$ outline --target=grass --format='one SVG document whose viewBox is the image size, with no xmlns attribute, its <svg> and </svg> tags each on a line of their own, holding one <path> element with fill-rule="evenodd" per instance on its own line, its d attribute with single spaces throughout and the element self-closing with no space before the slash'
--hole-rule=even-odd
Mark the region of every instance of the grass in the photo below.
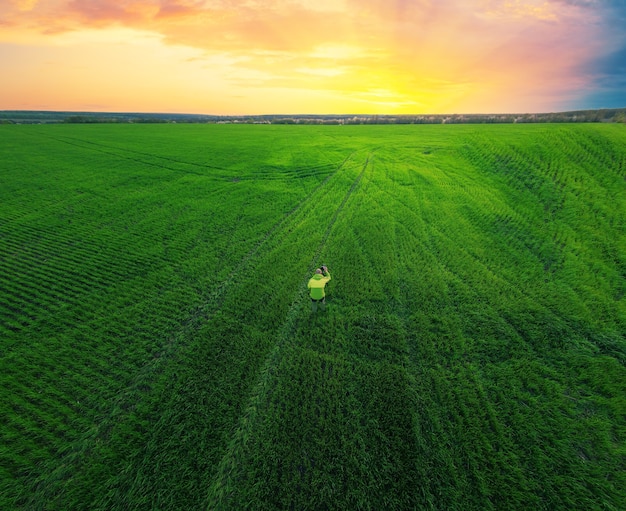
<svg viewBox="0 0 626 511">
<path fill-rule="evenodd" d="M 541 509 L 620 510 L 626 500 L 626 311 L 624 304 L 626 257 L 626 131 L 619 125 L 385 126 L 53 125 L 0 126 L 0 411 L 6 420 L 0 432 L 0 507 L 4 509 L 315 509 Z M 311 316 L 305 284 L 314 268 L 323 262 L 331 268 L 327 312 Z"/>
</svg>

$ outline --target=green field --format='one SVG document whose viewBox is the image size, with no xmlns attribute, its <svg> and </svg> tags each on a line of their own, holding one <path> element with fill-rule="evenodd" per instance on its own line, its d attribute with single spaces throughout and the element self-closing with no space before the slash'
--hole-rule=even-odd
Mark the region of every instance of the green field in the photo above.
<svg viewBox="0 0 626 511">
<path fill-rule="evenodd" d="M 626 126 L 605 124 L 565 125 L 298 126 L 130 125 L 0 126 L 0 509 L 14 510 L 604 510 L 623 511 L 626 506 Z M 311 315 L 305 283 L 319 264 L 327 264 L 332 272 L 326 312 Z"/>
</svg>

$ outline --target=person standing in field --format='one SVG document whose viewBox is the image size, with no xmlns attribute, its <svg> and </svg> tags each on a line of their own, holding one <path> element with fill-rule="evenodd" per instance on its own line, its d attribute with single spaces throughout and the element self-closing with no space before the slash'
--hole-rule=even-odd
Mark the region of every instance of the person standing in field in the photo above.
<svg viewBox="0 0 626 511">
<path fill-rule="evenodd" d="M 313 313 L 317 312 L 318 303 L 322 310 L 325 310 L 325 286 L 331 279 L 331 275 L 326 266 L 321 266 L 310 279 L 307 286 L 310 291 L 312 310 Z"/>
</svg>

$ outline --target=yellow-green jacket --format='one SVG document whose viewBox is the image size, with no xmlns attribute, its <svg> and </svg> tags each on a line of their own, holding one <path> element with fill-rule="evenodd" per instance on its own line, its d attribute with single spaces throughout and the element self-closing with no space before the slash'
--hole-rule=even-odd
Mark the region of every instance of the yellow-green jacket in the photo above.
<svg viewBox="0 0 626 511">
<path fill-rule="evenodd" d="M 310 295 L 312 299 L 319 300 L 325 297 L 325 293 L 324 288 L 327 282 L 331 280 L 331 276 L 329 272 L 324 275 L 317 273 L 313 275 L 309 281 L 307 286 L 310 291 Z"/>
</svg>

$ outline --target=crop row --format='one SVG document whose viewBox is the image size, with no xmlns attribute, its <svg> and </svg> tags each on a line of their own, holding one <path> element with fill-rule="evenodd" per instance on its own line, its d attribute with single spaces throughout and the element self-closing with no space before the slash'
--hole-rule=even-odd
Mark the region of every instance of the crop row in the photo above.
<svg viewBox="0 0 626 511">
<path fill-rule="evenodd" d="M 581 264 L 597 256 L 606 260 L 605 254 L 616 253 L 619 238 L 605 237 L 602 233 L 619 231 L 619 224 L 625 217 L 618 198 L 621 179 L 602 166 L 603 159 L 597 158 L 590 167 L 582 162 L 569 161 L 563 164 L 562 156 L 566 146 L 559 142 L 549 146 L 553 160 L 552 169 L 547 166 L 523 169 L 518 172 L 534 173 L 545 182 L 543 189 L 558 199 L 558 208 L 550 211 L 549 217 L 532 210 L 530 205 L 536 204 L 544 192 L 538 192 L 533 201 L 529 201 L 529 206 L 520 210 L 529 221 L 523 232 L 516 227 L 513 242 L 521 242 L 543 262 L 546 271 L 564 273 L 570 275 L 564 281 L 575 287 L 581 283 L 581 278 L 592 278 L 596 271 L 581 268 Z M 603 277 L 588 285 L 605 287 L 606 282 L 613 281 L 610 257 L 603 271 Z M 621 147 L 608 145 L 603 154 L 616 162 L 620 159 Z M 563 182 L 553 181 L 549 177 L 554 168 L 561 168 L 561 174 L 567 177 L 567 187 L 563 190 Z M 504 151 L 496 147 L 493 152 Z M 494 225 L 498 225 L 496 215 Z"/>
<path fill-rule="evenodd" d="M 91 509 L 174 508 L 199 509 L 353 508 L 502 509 L 616 506 L 624 497 L 618 445 L 623 441 L 623 315 L 614 297 L 619 290 L 619 239 L 623 200 L 606 209 L 599 201 L 603 190 L 620 191 L 618 180 L 606 176 L 594 184 L 590 162 L 580 167 L 547 143 L 538 127 L 485 127 L 485 137 L 473 126 L 451 131 L 405 127 L 287 131 L 227 127 L 218 144 L 213 127 L 181 128 L 186 134 L 178 149 L 161 127 L 59 128 L 80 141 L 97 141 L 101 168 L 119 164 L 95 191 L 105 190 L 106 199 L 79 203 L 60 233 L 108 243 L 91 275 L 110 278 L 106 267 L 132 270 L 107 286 L 106 301 L 78 282 L 82 299 L 70 303 L 57 318 L 22 328 L 27 340 L 4 355 L 2 383 L 12 390 L 0 403 L 10 426 L 3 431 L 2 465 L 10 470 L 1 505 L 54 509 L 78 508 L 88 501 Z M 155 159 L 214 163 L 246 178 L 218 184 L 197 174 L 150 177 Z M 311 315 L 305 287 L 311 270 L 327 262 L 332 274 L 325 313 Z M 42 244 L 61 253 L 48 264 L 61 279 L 80 270 L 66 266 L 70 244 L 43 230 Z M 26 246 L 37 277 L 46 268 L 29 233 L 4 253 Z M 4 277 L 8 287 L 28 280 L 28 265 L 20 265 L 20 278 Z M 63 199 L 42 217 L 45 221 L 68 205 Z M 19 291 L 7 313 L 16 313 L 23 298 Z M 287 179 L 261 179 L 271 168 Z M 90 271 L 93 256 L 85 251 L 83 268 Z M 66 147 L 88 153 L 89 142 Z M 544 162 L 567 162 L 568 172 Z M 583 199 L 579 209 L 569 193 Z M 28 229 L 28 214 L 19 223 Z"/>
<path fill-rule="evenodd" d="M 336 180 L 330 182 L 307 204 L 306 211 L 297 210 L 285 225 L 268 239 L 249 271 L 256 272 L 260 268 L 278 268 L 269 288 L 251 286 L 245 281 L 234 281 L 224 297 L 220 311 L 197 334 L 205 343 L 194 348 L 205 355 L 193 358 L 186 370 L 192 375 L 197 364 L 212 368 L 211 374 L 203 375 L 202 379 L 213 382 L 209 388 L 228 388 L 228 382 L 237 381 L 240 373 L 242 382 L 254 382 L 256 373 L 260 367 L 262 376 L 249 400 L 232 442 L 233 450 L 224 455 L 212 492 L 219 492 L 224 483 L 222 470 L 241 455 L 241 443 L 245 444 L 257 417 L 255 403 L 264 397 L 264 383 L 275 370 L 294 326 L 288 319 L 280 319 L 288 306 L 287 318 L 298 316 L 306 280 L 300 282 L 302 268 L 312 268 L 311 256 L 316 252 L 315 247 L 325 239 L 319 235 L 325 223 L 333 223 L 333 208 L 339 208 L 351 194 L 354 184 L 345 180 L 345 176 L 338 176 Z M 231 388 L 230 392 L 206 395 L 196 381 L 196 393 L 184 392 L 185 399 L 191 401 L 197 410 L 209 409 L 218 411 L 213 418 L 213 431 L 230 431 L 229 422 L 237 418 L 232 413 L 246 403 L 246 392 L 240 395 Z M 162 447 L 171 431 L 167 430 L 155 444 L 162 446 L 157 452 L 147 454 L 160 460 L 172 455 L 172 444 L 166 450 Z M 215 468 L 193 478 L 200 487 L 208 482 Z M 232 359 L 232 355 L 242 347 L 247 346 L 247 357 L 243 360 Z M 159 485 L 171 486 L 167 474 L 159 474 Z M 293 289 L 293 284 L 299 282 L 295 296 L 285 295 L 283 290 Z M 215 448 L 207 441 L 213 434 L 202 442 L 207 454 Z M 217 340 L 220 347 L 216 352 L 213 346 Z M 170 427 L 179 423 L 184 417 L 179 417 Z M 147 463 L 142 455 L 137 462 Z M 255 354 L 254 346 L 260 346 L 260 351 Z M 220 371 L 221 367 L 229 367 L 228 371 Z M 186 499 L 198 498 L 186 494 Z M 241 289 L 249 290 L 243 296 Z M 228 395 L 228 402 L 222 401 Z M 190 385 L 187 378 L 185 387 Z"/>
<path fill-rule="evenodd" d="M 470 258 L 461 255 L 470 252 L 462 249 L 462 244 L 470 248 L 476 240 L 466 226 L 454 240 L 448 238 L 452 251 L 449 247 L 445 252 L 451 256 L 447 264 L 460 264 L 468 269 L 467 274 L 463 273 L 462 278 L 448 283 L 455 285 L 450 291 L 456 296 L 453 300 L 456 304 L 457 311 L 447 315 L 438 315 L 446 318 L 446 322 L 440 321 L 434 322 L 432 315 L 428 322 L 423 321 L 430 316 L 424 302 L 418 307 L 412 306 L 410 293 L 407 297 L 409 301 L 409 309 L 422 311 L 415 318 L 420 318 L 420 326 L 428 326 L 433 329 L 433 341 L 438 348 L 425 361 L 423 355 L 415 360 L 418 366 L 429 367 L 425 363 L 428 359 L 441 361 L 442 347 L 442 341 L 447 330 L 451 329 L 450 333 L 454 333 L 457 345 L 452 351 L 455 356 L 464 355 L 461 359 L 471 363 L 472 360 L 481 361 L 504 362 L 515 355 L 528 358 L 532 353 L 546 353 L 546 344 L 537 344 L 536 341 L 540 341 L 553 343 L 577 336 L 577 323 L 565 323 L 552 311 L 559 311 L 550 301 L 555 297 L 548 299 L 539 293 L 535 294 L 533 287 L 540 291 L 542 286 L 533 283 L 530 296 L 521 296 L 520 291 L 528 294 L 528 287 L 513 282 L 505 287 L 504 292 L 496 299 L 490 295 L 499 285 L 480 272 L 479 266 Z M 572 462 L 566 450 L 558 453 L 556 464 L 561 464 L 562 473 L 568 473 L 569 485 L 575 478 Z M 523 461 L 530 464 L 545 462 L 545 455 L 539 456 L 543 448 L 537 443 L 536 458 L 528 457 Z M 420 328 L 418 332 L 422 332 L 418 346 L 423 350 L 428 344 L 424 342 L 428 337 L 423 336 L 424 331 Z M 484 401 L 488 396 L 481 391 L 483 403 L 473 410 L 484 410 L 490 404 Z M 501 416 L 499 430 L 506 431 L 508 420 Z M 523 348 L 525 343 L 534 340 L 532 351 Z M 449 423 L 464 424 L 468 419 L 457 419 Z M 472 303 L 479 303 L 481 308 L 465 308 Z M 515 467 L 507 460 L 506 473 Z M 492 267 L 494 276 L 500 274 L 501 269 Z M 552 372 L 545 367 L 541 369 L 537 368 L 537 373 L 544 374 L 542 371 Z M 500 502 L 507 502 L 515 495 L 505 496 Z M 528 276 L 522 272 L 519 276 L 528 283 Z M 494 358 L 496 346 L 502 359 Z M 482 212 L 488 212 L 489 208 L 483 206 L 478 209 Z M 450 318 L 458 317 L 457 323 L 450 324 Z M 481 426 L 481 431 L 489 431 L 489 425 Z M 462 427 L 454 437 L 462 438 Z M 472 280 L 470 272 L 477 272 L 477 278 Z M 509 442 L 509 446 L 519 449 L 515 442 Z M 473 353 L 479 352 L 481 356 L 474 359 Z M 458 253 L 461 257 L 452 257 L 453 252 Z M 429 274 L 434 270 L 430 264 L 428 268 Z M 496 254 L 489 258 L 493 264 Z M 523 396 L 523 388 L 516 392 Z M 556 485 L 551 491 L 558 493 Z M 581 497 L 586 493 L 579 489 Z M 584 498 L 594 500 L 587 494 Z M 489 289 L 489 294 L 480 291 Z M 483 386 L 476 384 L 478 391 Z M 416 261 L 412 257 L 405 261 Z M 511 284 L 520 287 L 518 291 Z M 493 374 L 497 366 L 486 366 L 494 368 Z M 524 250 L 518 256 L 524 256 Z M 537 300 L 543 305 L 537 306 Z M 496 489 L 502 485 L 493 485 Z M 497 250 L 502 253 L 502 246 Z M 445 288 L 438 291 L 445 293 Z M 535 373 L 531 378 L 538 378 Z M 486 253 L 480 259 L 485 259 Z M 480 222 L 476 227 L 481 228 Z M 416 271 L 412 275 L 419 275 Z M 563 314 L 562 310 L 556 314 Z M 467 400 L 468 395 L 462 399 Z M 526 485 L 533 483 L 527 481 Z M 475 438 L 480 437 L 476 433 Z M 518 474 L 522 473 L 518 468 Z"/>
<path fill-rule="evenodd" d="M 288 218 L 288 223 L 280 226 L 280 228 L 269 230 L 267 238 L 260 238 L 260 243 L 263 245 L 264 249 L 268 249 L 270 244 L 278 243 L 273 238 L 277 236 L 284 236 L 284 231 L 293 229 L 294 228 L 289 226 L 297 226 L 308 213 L 307 213 L 312 208 L 319 206 L 319 202 L 310 201 L 306 204 L 306 208 L 297 209 L 291 212 Z M 122 415 L 116 414 L 105 418 L 99 429 L 106 428 L 105 424 L 115 424 L 111 422 L 110 421 L 115 417 L 115 423 L 120 425 L 114 428 L 115 431 L 121 431 L 125 429 L 123 417 L 126 417 L 129 422 L 128 427 L 133 428 L 137 427 L 137 423 L 135 420 L 134 415 Z M 228 286 L 232 286 L 232 282 L 243 277 L 239 274 L 246 268 L 240 266 L 238 270 L 228 276 Z M 101 452 L 97 451 L 92 455 L 96 457 L 96 459 L 101 455 L 110 456 L 110 451 L 106 450 Z M 315 197 L 318 199 L 327 193 L 327 187 L 319 189 L 318 195 L 323 194 L 319 197 Z M 264 290 L 259 290 L 261 294 L 261 305 L 266 301 L 263 295 L 268 292 Z M 246 315 L 243 319 L 246 321 L 250 321 L 252 316 Z M 76 484 L 79 484 L 86 479 L 77 479 Z M 223 307 L 223 305 L 219 302 L 212 306 Z M 208 311 L 205 306 L 202 315 L 206 314 Z M 67 470 L 71 470 L 73 460 L 68 467 Z M 258 253 L 258 248 L 253 248 L 254 253 Z M 149 372 L 145 374 L 151 374 L 149 367 L 145 367 Z M 145 380 L 141 378 L 135 382 L 137 383 Z M 334 181 L 330 181 L 328 185 L 333 185 Z M 136 410 L 136 405 L 133 405 L 132 410 Z M 85 474 L 85 477 L 89 478 L 89 474 Z M 160 360 L 163 354 L 157 359 Z M 190 325 L 195 324 L 192 321 Z M 339 178 L 344 179 L 340 175 Z M 220 298 L 225 299 L 221 295 Z M 185 335 L 183 330 L 182 335 Z M 224 288 L 228 290 L 229 287 Z"/>
<path fill-rule="evenodd" d="M 227 154 L 227 159 L 223 160 L 214 152 L 215 146 L 210 146 L 210 151 L 200 151 L 197 145 L 185 153 L 185 159 L 181 158 L 181 146 L 175 146 L 175 153 L 169 153 L 171 141 L 165 145 L 157 144 L 151 147 L 144 145 L 134 149 L 125 144 L 120 146 L 119 141 L 101 141 L 87 140 L 83 137 L 57 136 L 56 141 L 105 154 L 106 156 L 120 158 L 147 168 L 154 167 L 166 170 L 196 175 L 212 179 L 241 181 L 242 180 L 293 180 L 294 178 L 323 177 L 332 172 L 335 167 L 334 160 L 330 159 L 326 162 L 312 164 L 306 161 L 302 163 L 287 162 L 283 159 L 271 160 L 264 164 L 259 164 L 254 168 L 247 167 L 243 169 L 238 168 L 236 159 L 232 159 L 232 154 Z M 241 153 L 242 149 L 238 136 L 234 141 L 236 145 L 232 150 Z M 271 138 L 264 150 L 271 150 L 277 140 Z M 259 157 L 259 148 L 255 146 L 253 157 Z M 208 141 L 197 141 L 205 145 Z M 280 140 L 280 145 L 284 144 L 285 140 Z M 273 154 L 283 154 L 278 151 Z M 247 160 L 244 154 L 243 162 Z"/>
<path fill-rule="evenodd" d="M 417 437 L 417 444 L 403 451 L 422 466 L 426 460 L 430 470 L 415 481 L 429 481 L 420 488 L 409 483 L 404 494 L 395 487 L 388 493 L 365 489 L 349 476 L 358 474 L 361 481 L 377 471 L 355 458 L 341 458 L 341 453 L 359 451 L 344 444 L 333 449 L 332 435 L 327 434 L 313 403 L 323 403 L 326 390 L 315 385 L 313 377 L 289 373 L 282 379 L 290 364 L 276 372 L 265 393 L 277 402 L 257 414 L 258 439 L 236 464 L 237 469 L 219 495 L 234 507 L 248 500 L 286 507 L 322 500 L 321 505 L 354 506 L 361 502 L 375 503 L 384 494 L 399 498 L 404 505 L 423 499 L 435 507 L 456 507 L 461 502 L 477 509 L 498 502 L 514 509 L 530 501 L 565 508 L 576 502 L 592 503 L 598 499 L 619 500 L 615 485 L 610 482 L 590 491 L 576 484 L 577 464 L 568 447 L 554 447 L 567 442 L 573 409 L 560 394 L 572 381 L 557 374 L 546 355 L 557 346 L 568 346 L 579 335 L 578 322 L 563 321 L 557 296 L 541 297 L 547 288 L 537 281 L 542 272 L 521 273 L 513 283 L 497 278 L 506 260 L 493 261 L 490 272 L 480 272 L 485 254 L 479 246 L 483 238 L 475 236 L 468 223 L 459 225 L 456 211 L 449 212 L 450 224 L 440 201 L 429 222 L 444 226 L 438 230 L 422 220 L 429 217 L 422 209 L 414 219 L 404 207 L 402 214 L 389 213 L 394 203 L 390 198 L 377 205 L 370 202 L 372 191 L 364 180 L 363 194 L 353 199 L 359 210 L 345 210 L 345 220 L 359 218 L 357 233 L 348 221 L 338 223 L 335 232 L 341 232 L 341 250 L 330 259 L 345 263 L 337 268 L 343 278 L 331 301 L 339 310 L 319 331 L 301 328 L 316 357 L 324 361 L 323 374 L 333 375 L 347 358 L 363 352 L 379 362 L 389 355 L 395 363 L 408 353 L 416 369 L 404 376 L 407 385 L 415 381 L 415 391 L 422 401 L 419 431 L 405 432 L 401 438 Z M 533 401 L 536 387 L 560 405 L 554 419 L 539 428 L 540 414 L 529 416 L 525 409 L 530 399 L 538 409 L 542 404 Z M 511 380 L 513 402 L 494 404 L 484 385 L 501 369 Z M 406 225 L 423 227 L 418 238 L 409 231 L 400 252 L 406 268 L 393 268 L 394 253 L 386 249 Z M 298 450 L 272 441 L 278 431 L 300 432 L 308 424 L 316 425 L 309 438 L 298 433 Z M 525 360 L 539 356 L 539 362 L 529 365 L 525 375 L 509 374 L 508 367 L 515 356 Z M 347 394 L 336 401 L 347 403 L 348 413 L 342 407 L 336 429 L 359 432 L 353 425 L 343 428 L 342 417 L 359 414 L 357 405 L 351 410 Z M 377 447 L 361 440 L 361 452 L 384 465 L 384 454 L 373 455 Z M 367 356 L 356 360 L 348 380 L 355 381 L 354 371 L 368 373 Z M 524 248 L 516 257 L 531 267 L 536 266 L 532 252 Z M 392 305 L 393 318 L 405 318 L 405 324 L 386 320 L 385 295 Z M 396 275 L 403 300 L 398 300 L 388 279 Z M 324 463 L 311 455 L 330 444 Z M 263 474 L 263 478 L 251 476 L 256 485 L 241 485 L 245 474 Z M 377 441 L 385 442 L 385 426 L 377 422 Z M 496 364 L 487 379 L 481 367 L 489 361 Z M 344 472 L 332 473 L 334 458 L 341 467 L 351 467 Z M 619 407 L 619 392 L 612 391 L 612 407 Z M 285 357 L 297 358 L 299 351 L 285 350 Z M 602 450 L 602 440 L 597 436 L 592 448 Z M 408 256 L 419 246 L 422 259 Z M 386 476 L 383 480 L 401 482 L 401 476 Z M 552 386 L 543 386 L 547 374 L 554 379 Z M 394 230 L 389 228 L 397 217 L 403 220 Z M 404 472 L 410 480 L 414 476 L 411 465 Z M 407 198 L 407 202 L 424 206 L 424 201 Z M 533 427 L 542 432 L 536 438 L 529 435 Z M 525 210 L 511 212 L 512 217 L 525 216 Z M 419 179 L 414 188 L 407 188 L 409 194 L 419 189 Z M 392 400 L 393 393 L 387 387 L 386 400 Z M 403 332 L 407 332 L 406 348 L 402 347 Z M 533 287 L 519 285 L 530 278 Z M 550 473 L 561 474 L 546 483 Z M 605 417 L 602 427 L 606 435 L 608 425 Z M 291 344 L 298 345 L 304 341 L 300 337 Z M 350 309 L 340 307 L 349 300 Z M 469 203 L 473 194 L 462 199 Z M 525 431 L 517 437 L 512 431 Z M 479 222 L 474 231 L 484 228 Z M 281 392 L 281 382 L 288 383 Z M 499 286 L 502 293 L 493 295 Z M 264 427 L 271 428 L 266 437 Z"/>
</svg>

